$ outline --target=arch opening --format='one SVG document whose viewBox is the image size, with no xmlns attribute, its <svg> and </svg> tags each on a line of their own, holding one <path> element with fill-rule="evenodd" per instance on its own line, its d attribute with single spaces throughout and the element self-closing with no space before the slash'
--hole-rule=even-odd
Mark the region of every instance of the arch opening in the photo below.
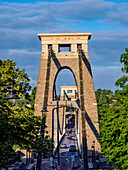
<svg viewBox="0 0 128 170">
<path fill-rule="evenodd" d="M 66 128 L 68 129 L 75 128 L 75 114 L 70 113 L 66 115 Z"/>
<path fill-rule="evenodd" d="M 78 94 L 77 84 L 76 81 L 75 76 L 71 69 L 70 68 L 65 66 L 65 67 L 60 68 L 57 73 L 55 77 L 53 91 L 53 100 L 56 100 L 58 96 L 59 101 L 60 100 L 64 100 L 62 101 L 69 100 L 75 100 L 77 98 Z"/>
</svg>

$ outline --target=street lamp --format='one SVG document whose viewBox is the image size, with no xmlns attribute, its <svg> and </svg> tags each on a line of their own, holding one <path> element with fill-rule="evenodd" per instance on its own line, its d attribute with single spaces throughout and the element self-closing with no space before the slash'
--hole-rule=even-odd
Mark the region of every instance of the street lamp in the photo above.
<svg viewBox="0 0 128 170">
<path fill-rule="evenodd" d="M 6 90 L 9 91 L 9 95 L 8 93 L 7 97 L 4 98 L 6 99 L 19 99 L 21 98 L 17 95 L 15 93 L 16 90 L 12 88 L 14 87 L 12 82 L 11 85 L 12 86 L 0 86 L 0 88 L 11 88 Z"/>
<path fill-rule="evenodd" d="M 7 96 L 7 97 L 4 98 L 8 99 L 20 99 L 20 97 L 14 93 L 16 91 L 12 88 L 14 87 L 12 85 L 10 89 L 8 89 L 9 93 Z"/>
<path fill-rule="evenodd" d="M 13 88 L 13 84 L 12 82 L 11 86 L 0 86 L 0 88 L 11 88 L 6 90 L 10 92 L 9 93 L 6 98 L 5 96 L 5 99 L 20 99 L 20 97 L 14 93 L 15 91 Z M 22 166 L 21 157 L 20 160 L 18 164 L 20 169 L 21 170 L 21 164 Z"/>
</svg>

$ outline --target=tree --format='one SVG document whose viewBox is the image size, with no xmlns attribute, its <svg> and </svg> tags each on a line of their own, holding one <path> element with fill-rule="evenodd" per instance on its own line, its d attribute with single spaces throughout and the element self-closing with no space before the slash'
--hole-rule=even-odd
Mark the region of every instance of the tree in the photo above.
<svg viewBox="0 0 128 170">
<path fill-rule="evenodd" d="M 25 69 L 21 70 L 18 68 L 16 68 L 16 63 L 11 60 L 7 59 L 9 60 L 0 60 L 0 86 L 9 86 L 13 83 L 15 84 L 14 89 L 15 89 L 17 94 L 23 98 L 28 98 L 29 94 L 28 92 L 31 90 L 31 86 L 29 84 L 30 80 L 26 73 L 25 74 Z M 5 91 L 5 88 L 1 88 L 1 92 L 3 95 L 4 98 L 8 93 L 9 92 Z"/>
<path fill-rule="evenodd" d="M 123 169 L 123 170 L 128 168 L 128 156 L 127 152 L 128 148 L 128 125 L 127 127 L 128 119 L 128 83 L 127 85 L 128 77 L 127 75 L 128 71 L 128 49 L 124 49 L 126 50 L 126 53 L 122 54 L 120 58 L 121 63 L 123 63 L 124 64 L 122 68 L 123 73 L 125 73 L 125 75 L 116 81 L 115 85 L 120 87 L 121 88 L 123 89 L 116 91 L 115 99 L 113 103 L 114 104 L 109 105 L 109 107 L 105 112 L 103 117 L 102 115 L 100 122 L 102 125 L 100 129 L 101 136 L 100 137 L 100 141 L 103 152 L 108 159 L 109 163 L 113 166 L 119 169 Z"/>
<path fill-rule="evenodd" d="M 111 90 L 107 89 L 102 89 L 104 90 L 100 89 L 97 89 L 95 93 L 96 93 L 97 105 L 98 109 L 99 121 L 103 115 L 104 117 L 104 115 L 106 111 L 106 110 L 113 101 L 114 95 L 113 97 L 113 92 Z M 101 127 L 101 123 L 100 121 L 100 125 Z"/>
<path fill-rule="evenodd" d="M 126 53 L 121 54 L 120 61 L 122 64 L 123 62 L 123 67 L 121 69 L 124 74 L 125 72 L 125 75 L 124 75 L 116 81 L 115 85 L 121 88 L 127 92 L 128 92 L 128 82 L 127 84 L 128 80 L 128 76 L 126 75 L 128 72 L 128 48 L 125 48 Z"/>
<path fill-rule="evenodd" d="M 35 99 L 36 93 L 37 86 L 36 88 L 35 86 L 32 90 L 32 92 L 30 96 L 31 103 L 30 103 L 32 108 L 34 108 Z"/>
<path fill-rule="evenodd" d="M 45 124 L 42 124 L 42 122 L 45 118 L 45 115 L 39 116 L 34 116 L 34 114 L 33 109 L 29 108 L 25 108 L 13 107 L 13 113 L 9 116 L 10 120 L 9 124 L 13 126 L 13 131 L 14 141 L 16 145 L 20 146 L 20 148 L 28 149 L 33 149 L 38 152 L 39 151 L 45 153 L 43 154 L 49 153 L 49 155 L 52 151 L 53 145 L 51 141 L 49 140 L 47 135 L 44 136 L 44 135 L 44 132 L 40 133 L 41 128 L 45 129 L 46 128 Z M 49 150 L 45 148 L 48 147 L 49 149 Z M 43 135 L 44 137 L 43 136 L 43 140 L 42 137 Z"/>
<path fill-rule="evenodd" d="M 31 108 L 34 109 L 35 98 L 36 92 L 36 87 L 34 87 L 31 92 L 31 94 L 26 98 L 28 99 L 25 99 L 21 98 L 21 99 L 16 101 L 15 104 L 16 105 L 20 107 L 25 107 L 26 106 Z M 29 107 L 29 105 L 30 105 L 30 106 Z"/>
<path fill-rule="evenodd" d="M 116 102 L 114 103 L 107 109 L 106 113 L 102 117 L 100 121 L 102 125 L 100 128 L 100 131 L 101 135 L 100 140 L 103 152 L 106 156 L 107 157 L 109 157 L 109 163 L 116 167 L 117 167 L 120 169 L 126 169 L 128 166 L 128 156 L 127 152 L 128 146 L 128 128 L 127 124 L 128 120 L 128 94 L 126 95 L 119 95 Z"/>
<path fill-rule="evenodd" d="M 12 147 L 13 143 L 12 145 L 12 140 L 10 138 L 10 130 L 13 128 L 9 125 L 8 121 L 9 121 L 8 115 L 13 111 L 10 109 L 9 110 L 8 104 L 5 100 L 1 100 L 0 98 L 0 137 L 1 135 L 0 140 L 0 164 L 4 164 L 3 165 L 7 163 L 10 157 L 11 159 L 14 155 L 15 154 L 13 149 Z"/>
<path fill-rule="evenodd" d="M 45 124 L 42 125 L 42 121 L 45 119 L 45 115 L 41 116 L 34 116 L 34 110 L 30 108 L 21 107 L 15 106 L 10 106 L 7 100 L 5 100 L 5 97 L 8 93 L 6 89 L 7 88 L 1 88 L 0 91 L 1 91 L 0 100 L 0 137 L 1 135 L 0 142 L 0 164 L 5 165 L 6 165 L 9 160 L 13 157 L 15 153 L 14 150 L 14 145 L 18 145 L 20 147 L 18 148 L 23 148 L 29 150 L 29 149 L 33 149 L 38 152 L 49 153 L 51 153 L 53 147 L 53 143 L 48 139 L 48 136 L 45 136 L 42 140 L 42 133 L 46 133 L 44 131 L 40 133 L 41 128 L 46 128 Z M 29 84 L 29 79 L 23 68 L 22 72 L 19 68 L 16 68 L 16 63 L 15 63 L 11 60 L 3 60 L 5 61 L 0 60 L 0 86 L 10 86 L 13 80 L 14 84 L 14 88 L 16 89 L 16 93 L 22 97 L 23 98 L 29 98 L 29 94 L 28 92 L 31 88 Z M 48 148 L 50 149 L 46 149 L 46 147 Z"/>
<path fill-rule="evenodd" d="M 30 107 L 34 109 L 34 105 L 35 101 L 36 91 L 37 87 L 34 87 L 31 92 L 30 96 L 24 103 L 25 105 L 30 104 L 32 106 Z"/>
<path fill-rule="evenodd" d="M 51 154 L 53 146 L 53 145 L 52 141 L 48 140 L 48 136 L 45 136 L 43 140 L 42 137 L 43 134 L 40 133 L 40 130 L 43 126 L 44 130 L 46 126 L 43 124 L 42 126 L 42 122 L 44 118 L 45 120 L 45 115 L 41 116 L 34 116 L 34 114 L 33 109 L 27 108 L 12 107 L 8 105 L 9 104 L 5 102 L 3 105 L 3 101 L 0 101 L 0 133 L 1 137 L 0 146 L 0 152 L 2 153 L 0 157 L 0 164 L 6 164 L 14 155 L 14 153 L 13 146 L 16 145 L 20 148 L 28 150 L 33 149 L 37 152 L 39 152 L 39 151 L 44 153 L 44 155 Z M 48 148 L 50 149 L 46 149 L 46 147 Z"/>
</svg>

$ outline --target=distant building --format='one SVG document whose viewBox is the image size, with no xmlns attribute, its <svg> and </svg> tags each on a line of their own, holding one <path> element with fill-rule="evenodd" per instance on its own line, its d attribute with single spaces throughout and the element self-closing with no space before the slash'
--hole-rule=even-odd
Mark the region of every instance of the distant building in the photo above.
<svg viewBox="0 0 128 170">
<path fill-rule="evenodd" d="M 73 100 L 77 98 L 77 93 L 78 95 L 77 90 L 77 86 L 60 86 L 61 90 L 61 95 L 60 100 Z"/>
</svg>

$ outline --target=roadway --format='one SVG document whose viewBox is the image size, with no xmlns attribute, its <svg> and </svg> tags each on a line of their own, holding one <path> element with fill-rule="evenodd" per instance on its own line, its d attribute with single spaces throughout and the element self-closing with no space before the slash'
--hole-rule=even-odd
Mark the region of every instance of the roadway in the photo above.
<svg viewBox="0 0 128 170">
<path fill-rule="evenodd" d="M 76 152 L 69 152 L 69 149 L 70 145 L 76 145 L 76 149 L 77 147 L 77 141 L 76 136 L 72 135 L 74 134 L 69 134 L 67 137 L 66 134 L 63 138 L 63 139 L 60 144 L 61 146 L 61 143 L 65 143 L 67 144 L 67 148 L 59 149 L 60 161 L 60 166 L 61 168 L 59 169 L 64 170 L 70 170 L 72 169 L 71 158 L 71 154 L 73 153 L 75 157 L 75 166 L 79 166 L 79 168 L 77 169 L 82 170 L 83 168 L 82 163 L 79 158 L 78 153 L 78 148 Z M 51 168 L 49 166 L 50 162 L 50 161 L 48 158 L 47 160 L 43 160 L 42 169 L 43 170 L 47 170 Z M 58 155 L 57 153 L 54 159 L 54 167 L 55 167 L 56 167 L 57 159 L 58 161 L 57 157 L 58 159 Z M 52 167 L 51 170 L 53 170 L 53 169 Z M 54 168 L 54 169 L 55 170 L 56 168 Z"/>
<path fill-rule="evenodd" d="M 59 148 L 60 162 L 60 170 L 72 170 L 74 169 L 72 164 L 71 157 L 72 153 L 73 153 L 75 158 L 75 162 L 74 165 L 75 169 L 79 170 L 83 170 L 84 168 L 84 162 L 82 158 L 81 160 L 78 154 L 78 148 L 76 152 L 69 152 L 69 149 L 70 145 L 76 145 L 76 149 L 77 147 L 77 141 L 76 136 L 72 135 L 74 134 L 69 134 L 68 136 L 64 135 L 62 142 L 59 144 L 61 145 L 61 143 L 66 143 L 67 144 L 67 148 L 62 148 L 64 149 Z M 56 156 L 54 158 L 54 168 L 51 168 L 50 165 L 50 159 L 44 159 L 42 163 L 42 167 L 41 170 L 57 170 L 58 154 L 56 154 Z M 88 165 L 90 169 L 94 167 L 93 166 L 92 161 L 91 163 L 89 160 Z M 107 167 L 109 166 L 105 164 L 103 160 L 103 165 L 104 165 Z M 109 168 L 105 168 L 107 169 Z M 102 161 L 101 162 L 102 164 Z"/>
<path fill-rule="evenodd" d="M 77 141 L 76 136 L 72 135 L 74 134 L 70 134 L 66 136 L 65 135 L 61 143 L 66 143 L 67 144 L 67 148 L 62 149 L 60 148 L 59 152 L 60 150 L 60 157 L 67 157 L 71 156 L 72 152 L 69 152 L 69 149 L 70 145 L 75 145 L 77 149 Z M 78 150 L 75 152 L 73 152 L 74 156 L 78 156 Z"/>
</svg>

